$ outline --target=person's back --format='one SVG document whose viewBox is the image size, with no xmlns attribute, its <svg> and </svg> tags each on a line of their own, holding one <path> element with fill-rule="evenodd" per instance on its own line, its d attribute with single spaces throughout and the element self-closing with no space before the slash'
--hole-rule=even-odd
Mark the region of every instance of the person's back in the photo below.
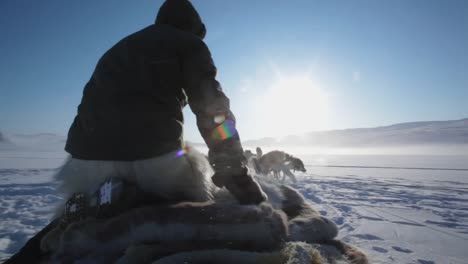
<svg viewBox="0 0 468 264">
<path fill-rule="evenodd" d="M 247 170 L 243 164 L 243 152 L 235 125 L 235 119 L 229 108 L 229 102 L 215 78 L 216 70 L 209 51 L 202 40 L 205 34 L 205 28 L 198 14 L 188 0 L 167 0 L 161 8 L 154 24 L 121 40 L 101 57 L 91 78 L 85 87 L 77 115 L 69 131 L 66 149 L 72 156 L 56 175 L 66 202 L 75 192 L 87 197 L 94 195 L 102 184 L 110 178 L 117 178 L 135 183 L 146 194 L 152 194 L 159 199 L 174 201 L 204 201 L 211 198 L 205 178 L 206 174 L 199 166 L 196 155 L 185 155 L 182 130 L 183 122 L 182 109 L 188 103 L 197 118 L 197 125 L 210 150 L 209 159 L 215 171 L 213 182 L 219 187 L 225 187 L 243 204 L 257 204 L 265 200 L 266 196 L 251 176 L 247 175 Z M 33 263 L 41 258 L 40 239 L 58 224 L 63 215 L 59 216 L 34 237 L 6 263 Z M 228 133 L 217 133 L 219 127 L 229 129 Z M 58 215 L 66 210 L 62 204 L 58 209 Z"/>
<path fill-rule="evenodd" d="M 203 45 L 202 41 L 194 35 L 166 25 L 152 25 L 123 39 L 108 51 L 104 55 L 99 61 L 93 75 L 85 87 L 82 101 L 79 107 L 78 115 L 70 131 L 66 149 L 76 158 L 92 160 L 134 160 L 148 158 L 182 148 L 182 132 L 183 120 L 182 109 L 187 103 L 186 92 L 182 89 L 184 77 L 182 70 L 184 55 L 193 52 L 194 47 Z"/>
<path fill-rule="evenodd" d="M 99 61 L 91 78 L 84 89 L 82 101 L 78 109 L 78 114 L 70 129 L 65 150 L 72 155 L 71 163 L 75 163 L 68 173 L 79 175 L 61 178 L 84 177 L 91 181 L 96 178 L 109 177 L 113 174 L 135 174 L 136 179 L 149 177 L 151 173 L 166 172 L 167 168 L 161 169 L 154 159 L 173 155 L 184 148 L 183 135 L 183 118 L 182 109 L 188 103 L 197 118 L 197 125 L 209 149 L 210 162 L 216 173 L 212 180 L 220 187 L 225 186 L 243 203 L 258 203 L 264 200 L 265 196 L 247 172 L 242 163 L 244 159 L 239 136 L 235 127 L 235 119 L 229 108 L 229 100 L 222 91 L 220 84 L 216 80 L 216 69 L 208 49 L 202 40 L 205 34 L 205 28 L 198 14 L 188 0 L 168 0 L 162 6 L 154 24 L 121 40 L 103 55 Z M 119 166 L 112 166 L 110 171 L 101 171 L 82 167 L 102 167 L 102 161 L 118 162 Z M 158 185 L 157 192 L 172 188 L 156 183 L 167 180 L 155 177 L 153 185 Z M 190 164 L 171 164 L 179 168 L 177 172 L 187 174 Z M 137 166 L 128 162 L 141 164 L 143 160 L 151 160 L 143 165 L 146 176 L 141 176 Z M 216 132 L 221 128 L 228 129 L 223 135 Z M 183 180 L 173 176 L 171 180 L 176 183 Z M 126 168 L 122 172 L 114 168 Z M 245 192 L 253 192 L 245 196 Z"/>
</svg>

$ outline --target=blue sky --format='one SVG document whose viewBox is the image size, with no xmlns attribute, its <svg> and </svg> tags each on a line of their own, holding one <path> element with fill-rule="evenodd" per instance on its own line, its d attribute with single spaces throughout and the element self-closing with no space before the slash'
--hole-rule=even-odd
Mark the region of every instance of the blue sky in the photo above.
<svg viewBox="0 0 468 264">
<path fill-rule="evenodd" d="M 208 29 L 206 40 L 218 69 L 218 78 L 230 98 L 242 139 L 250 139 L 271 136 L 279 136 L 314 130 L 368 127 L 411 121 L 458 119 L 468 117 L 468 1 L 460 0 L 327 1 L 299 0 L 284 1 L 260 0 L 193 0 Z M 77 1 L 48 0 L 44 1 L 0 0 L 0 52 L 0 131 L 10 133 L 28 133 L 51 132 L 65 135 L 79 105 L 83 87 L 88 80 L 100 56 L 118 40 L 152 23 L 162 1 L 81 0 Z M 186 139 L 201 142 L 191 111 L 187 109 Z"/>
</svg>

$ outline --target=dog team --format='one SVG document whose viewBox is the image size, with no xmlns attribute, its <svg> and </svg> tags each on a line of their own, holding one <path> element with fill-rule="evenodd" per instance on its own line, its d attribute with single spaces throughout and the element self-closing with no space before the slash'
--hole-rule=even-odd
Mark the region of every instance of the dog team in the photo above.
<svg viewBox="0 0 468 264">
<path fill-rule="evenodd" d="M 256 155 L 249 150 L 245 150 L 244 153 L 249 169 L 253 170 L 256 174 L 261 175 L 267 177 L 273 176 L 273 178 L 279 181 L 282 175 L 281 183 L 285 181 L 287 176 L 293 183 L 297 182 L 296 177 L 292 171 L 306 172 L 304 164 L 302 160 L 287 153 L 283 151 L 275 150 L 269 152 L 265 154 L 263 154 L 262 148 L 258 147 L 256 149 Z"/>
</svg>

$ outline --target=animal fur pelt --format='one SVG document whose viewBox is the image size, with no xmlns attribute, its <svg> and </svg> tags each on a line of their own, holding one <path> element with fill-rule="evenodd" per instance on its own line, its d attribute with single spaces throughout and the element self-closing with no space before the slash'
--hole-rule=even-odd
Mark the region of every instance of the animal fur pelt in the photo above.
<svg viewBox="0 0 468 264">
<path fill-rule="evenodd" d="M 116 178 L 133 184 L 146 193 L 151 194 L 165 200 L 169 200 L 175 202 L 187 201 L 202 202 L 212 200 L 212 194 L 215 188 L 210 179 L 214 172 L 205 156 L 189 145 L 185 147 L 185 154 L 181 155 L 176 151 L 160 156 L 149 159 L 132 161 L 117 161 L 83 160 L 69 158 L 54 177 L 58 184 L 57 190 L 66 202 L 74 193 L 83 193 L 87 195 L 91 195 L 96 192 L 100 185 L 106 180 L 110 178 Z M 60 216 L 64 210 L 64 203 L 56 209 L 56 216 Z"/>
<path fill-rule="evenodd" d="M 321 215 L 304 198 L 299 192 L 286 185 L 276 185 L 263 178 L 256 178 L 268 196 L 268 201 L 259 206 L 246 206 L 238 205 L 235 199 L 224 189 L 215 188 L 208 180 L 199 181 L 204 183 L 202 193 L 210 192 L 208 202 L 177 202 L 146 206 L 133 209 L 109 219 L 96 219 L 91 217 L 85 220 L 71 224 L 64 228 L 59 226 L 47 234 L 41 241 L 41 250 L 49 256 L 44 263 L 154 263 L 158 264 L 187 263 L 194 264 L 198 263 L 227 264 L 231 263 L 326 264 L 341 263 L 368 264 L 367 258 L 360 250 L 335 239 L 339 231 L 334 223 Z M 208 163 L 202 154 L 192 153 L 189 159 L 195 167 L 204 168 Z M 73 185 L 62 184 L 70 191 L 74 189 Z M 205 177 L 211 176 L 208 172 Z"/>
<path fill-rule="evenodd" d="M 279 211 L 274 211 L 269 205 L 255 206 L 227 205 L 212 203 L 180 203 L 175 205 L 167 206 L 145 207 L 132 210 L 112 219 L 104 220 L 89 219 L 72 224 L 63 230 L 59 226 L 43 238 L 41 245 L 43 252 L 53 252 L 53 260 L 59 263 L 68 263 L 69 261 L 88 257 L 98 253 L 109 256 L 115 256 L 123 253 L 129 245 L 146 243 L 150 242 L 170 246 L 186 244 L 193 248 L 206 249 L 219 248 L 269 250 L 277 249 L 286 238 L 287 232 L 286 217 Z"/>
<path fill-rule="evenodd" d="M 268 252 L 262 252 L 244 251 L 224 249 L 195 251 L 189 252 L 183 252 L 162 258 L 152 263 L 154 264 L 178 264 L 182 263 L 199 264 L 215 263 L 232 264 L 287 264 L 324 264 L 329 262 L 322 262 L 319 251 L 309 244 L 298 242 L 300 243 L 288 243 L 279 250 Z M 130 258 L 126 255 L 117 262 L 119 264 L 130 263 L 135 260 Z"/>
<path fill-rule="evenodd" d="M 361 263 L 367 263 L 357 257 L 351 258 L 335 248 L 331 246 L 318 244 L 314 245 L 302 242 L 287 242 L 279 250 L 263 252 L 246 251 L 227 249 L 220 249 L 200 250 L 192 251 L 182 250 L 177 253 L 160 258 L 153 262 L 153 264 L 177 264 L 181 263 L 200 264 L 275 264 L 338 264 Z M 145 245 L 141 246 L 131 246 L 125 253 L 115 264 L 146 263 L 156 259 L 155 257 L 163 248 L 159 245 Z M 365 256 L 361 254 L 359 257 Z"/>
<path fill-rule="evenodd" d="M 64 229 L 58 228 L 47 235 L 42 241 L 42 251 L 52 253 L 51 263 L 68 263 L 79 260 L 84 263 L 164 263 L 272 263 L 322 264 L 333 263 L 368 263 L 365 255 L 355 248 L 333 239 L 337 233 L 337 228 L 332 222 L 321 216 L 308 204 L 298 192 L 287 186 L 275 186 L 263 183 L 269 191 L 280 190 L 282 202 L 276 205 L 285 210 L 273 210 L 272 205 L 264 204 L 260 206 L 243 206 L 232 203 L 219 202 L 199 203 L 180 203 L 176 205 L 145 207 L 132 210 L 112 219 L 104 220 L 89 219 L 71 225 Z"/>
</svg>

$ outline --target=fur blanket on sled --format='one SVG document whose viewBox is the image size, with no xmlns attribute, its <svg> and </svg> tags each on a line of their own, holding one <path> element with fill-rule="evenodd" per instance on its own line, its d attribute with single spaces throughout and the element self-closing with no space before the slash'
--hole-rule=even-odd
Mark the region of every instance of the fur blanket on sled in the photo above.
<svg viewBox="0 0 468 264">
<path fill-rule="evenodd" d="M 48 257 L 42 263 L 141 263 L 174 264 L 184 263 L 197 264 L 228 264 L 232 263 L 279 264 L 368 264 L 367 256 L 357 248 L 336 239 L 338 229 L 334 223 L 321 215 L 304 198 L 299 192 L 288 186 L 271 184 L 261 179 L 257 179 L 269 197 L 268 201 L 258 206 L 244 206 L 236 203 L 226 190 L 213 189 L 213 200 L 206 202 L 181 202 L 170 204 L 147 205 L 129 210 L 111 218 L 105 219 L 88 218 L 64 227 L 57 227 L 48 233 L 41 241 L 41 249 Z"/>
<path fill-rule="evenodd" d="M 283 210 L 273 208 L 271 204 L 266 203 L 259 206 L 243 206 L 235 204 L 211 202 L 205 203 L 181 203 L 164 206 L 148 206 L 131 210 L 111 219 L 88 219 L 74 223 L 65 228 L 57 227 L 43 238 L 41 245 L 43 251 L 51 253 L 51 257 L 47 263 L 172 263 L 254 263 L 289 264 L 362 263 L 368 263 L 366 256 L 359 249 L 334 239 L 337 234 L 337 229 L 334 223 L 316 213 L 308 203 L 296 204 L 287 201 Z"/>
</svg>

